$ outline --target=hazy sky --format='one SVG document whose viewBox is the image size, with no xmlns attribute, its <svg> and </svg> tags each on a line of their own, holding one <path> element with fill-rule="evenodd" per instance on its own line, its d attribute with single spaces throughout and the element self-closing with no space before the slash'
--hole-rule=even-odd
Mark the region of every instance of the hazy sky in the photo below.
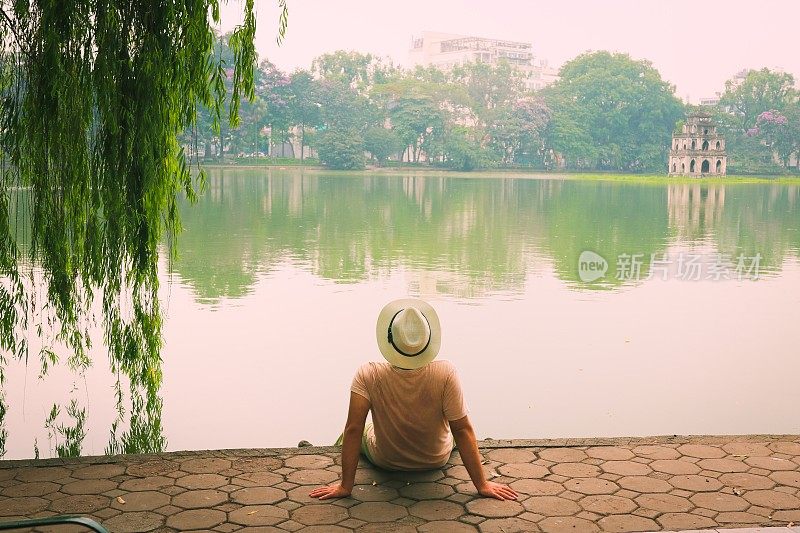
<svg viewBox="0 0 800 533">
<path fill-rule="evenodd" d="M 412 36 L 428 30 L 532 42 L 535 56 L 557 67 L 583 51 L 604 49 L 629 53 L 633 58 L 650 60 L 666 80 L 676 85 L 678 97 L 695 101 L 723 89 L 724 81 L 743 68 L 779 67 L 800 78 L 800 58 L 798 40 L 800 17 L 800 1 L 796 0 L 583 0 L 459 0 L 288 0 L 290 14 L 287 38 L 279 48 L 275 42 L 278 15 L 277 0 L 256 0 L 258 15 L 257 46 L 260 56 L 267 58 L 283 69 L 307 68 L 317 55 L 339 49 L 356 50 L 390 57 L 395 63 L 406 64 Z M 229 31 L 241 18 L 241 4 L 236 0 L 223 7 L 222 30 Z"/>
</svg>

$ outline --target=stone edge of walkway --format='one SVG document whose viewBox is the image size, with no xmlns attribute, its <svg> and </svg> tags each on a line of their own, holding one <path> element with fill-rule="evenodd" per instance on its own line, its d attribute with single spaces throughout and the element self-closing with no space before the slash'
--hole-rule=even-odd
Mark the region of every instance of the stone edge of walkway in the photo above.
<svg viewBox="0 0 800 533">
<path fill-rule="evenodd" d="M 766 440 L 790 440 L 799 438 L 800 434 L 744 434 L 742 435 L 669 435 L 638 437 L 602 437 L 580 438 L 530 439 L 485 439 L 478 442 L 479 448 L 484 449 L 509 448 L 555 448 L 597 446 L 621 446 L 655 444 L 720 444 L 735 440 L 741 442 L 758 442 Z M 159 453 L 87 456 L 68 458 L 25 459 L 0 460 L 0 469 L 69 464 L 99 464 L 119 462 L 120 460 L 131 461 L 144 461 L 158 458 L 182 456 L 227 457 L 255 457 L 274 456 L 292 454 L 303 455 L 338 452 L 341 446 L 305 446 L 307 447 L 257 448 L 170 451 Z"/>
</svg>

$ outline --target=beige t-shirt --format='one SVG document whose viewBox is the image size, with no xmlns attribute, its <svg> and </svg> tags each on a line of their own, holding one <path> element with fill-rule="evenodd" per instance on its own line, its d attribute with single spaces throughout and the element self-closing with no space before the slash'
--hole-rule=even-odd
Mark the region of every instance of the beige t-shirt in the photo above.
<svg viewBox="0 0 800 533">
<path fill-rule="evenodd" d="M 351 391 L 368 399 L 371 405 L 373 430 L 366 433 L 368 452 L 377 465 L 388 469 L 407 470 L 428 469 L 441 467 L 447 462 L 453 447 L 453 439 L 448 422 L 463 418 L 468 412 L 462 393 L 461 384 L 453 364 L 445 360 L 436 360 L 421 368 L 412 370 L 401 369 L 386 362 L 369 362 L 360 366 L 352 382 Z"/>
</svg>

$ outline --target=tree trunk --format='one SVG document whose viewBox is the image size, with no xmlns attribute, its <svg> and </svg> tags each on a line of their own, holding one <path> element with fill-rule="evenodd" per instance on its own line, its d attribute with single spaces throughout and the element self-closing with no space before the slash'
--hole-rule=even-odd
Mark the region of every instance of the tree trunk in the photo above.
<svg viewBox="0 0 800 533">
<path fill-rule="evenodd" d="M 302 123 L 301 126 L 301 130 L 300 157 L 301 165 L 303 165 L 304 159 L 304 123 Z"/>
</svg>

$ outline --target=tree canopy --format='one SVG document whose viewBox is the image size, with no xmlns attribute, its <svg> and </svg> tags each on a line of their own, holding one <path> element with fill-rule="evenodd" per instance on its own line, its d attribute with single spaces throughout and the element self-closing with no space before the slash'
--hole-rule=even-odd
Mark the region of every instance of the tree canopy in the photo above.
<svg viewBox="0 0 800 533">
<path fill-rule="evenodd" d="M 603 52 L 584 53 L 564 65 L 560 72 L 561 79 L 543 91 L 549 108 L 553 111 L 548 137 L 550 148 L 565 156 L 568 168 L 591 168 L 628 171 L 653 171 L 664 169 L 671 134 L 675 124 L 684 114 L 683 104 L 674 96 L 674 88 L 662 79 L 658 71 L 647 61 L 635 61 L 626 54 Z"/>
<path fill-rule="evenodd" d="M 230 75 L 227 120 L 237 126 L 241 98 L 254 96 L 255 36 L 254 0 L 245 0 L 243 21 L 229 37 L 230 56 L 215 55 L 212 23 L 219 23 L 218 0 L 164 1 L 157 6 L 141 0 L 79 0 L 72 2 L 15 2 L 2 6 L 0 25 L 2 52 L 0 75 L 0 145 L 2 161 L 0 184 L 0 384 L 7 357 L 40 359 L 43 373 L 58 360 L 57 352 L 67 352 L 71 367 L 88 366 L 94 303 L 98 301 L 112 372 L 129 380 L 131 405 L 143 418 L 132 417 L 127 433 L 118 438 L 113 432 L 109 449 L 128 452 L 141 435 L 161 428 L 157 393 L 161 380 L 160 356 L 162 315 L 157 293 L 159 248 L 167 241 L 169 254 L 180 226 L 176 201 L 180 192 L 193 199 L 204 178 L 202 172 L 195 173 L 176 136 L 197 124 L 197 105 L 211 109 L 216 123 L 223 114 L 226 77 Z M 286 29 L 286 3 L 281 0 L 280 32 Z M 122 385 L 117 381 L 118 407 L 123 416 Z M 29 331 L 35 332 L 33 347 L 27 340 Z M 4 410 L 0 401 L 0 428 Z M 155 448 L 164 445 L 155 437 Z"/>
</svg>

